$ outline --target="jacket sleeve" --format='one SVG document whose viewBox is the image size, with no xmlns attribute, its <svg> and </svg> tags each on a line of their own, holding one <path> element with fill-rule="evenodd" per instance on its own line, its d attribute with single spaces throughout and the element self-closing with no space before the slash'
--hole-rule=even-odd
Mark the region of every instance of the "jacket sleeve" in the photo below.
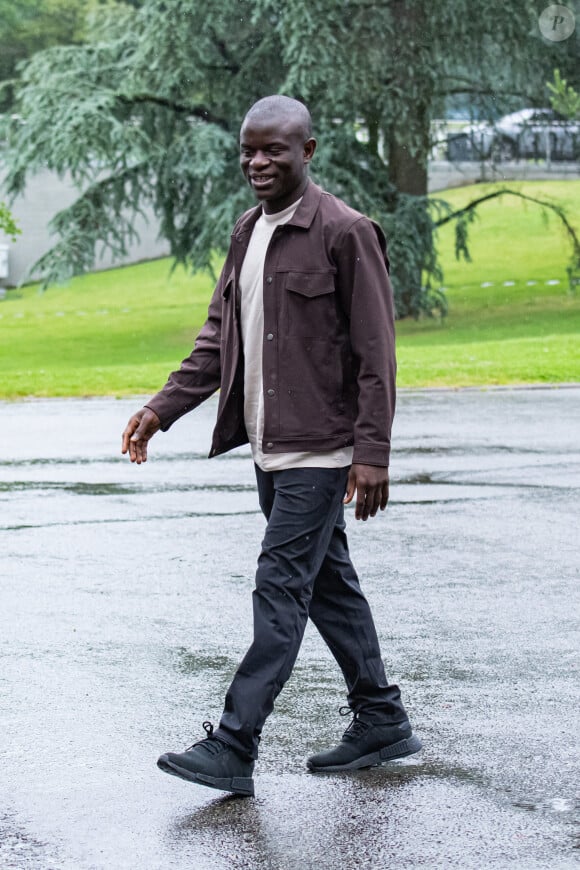
<svg viewBox="0 0 580 870">
<path fill-rule="evenodd" d="M 355 424 L 353 462 L 379 466 L 389 466 L 391 431 L 396 401 L 396 367 L 393 293 L 388 274 L 388 261 L 385 238 L 379 226 L 367 218 L 361 217 L 349 226 L 339 238 L 334 257 L 337 267 L 337 285 L 343 309 L 349 320 L 350 341 L 358 388 L 358 406 Z"/>
<path fill-rule="evenodd" d="M 222 315 L 222 296 L 224 288 L 225 278 L 229 273 L 225 265 L 210 301 L 207 319 L 196 340 L 194 348 L 188 357 L 183 360 L 179 369 L 171 373 L 165 386 L 145 405 L 157 414 L 161 422 L 161 430 L 166 432 L 177 419 L 192 410 L 208 398 L 220 387 L 221 375 L 221 363 L 220 354 Z"/>
</svg>

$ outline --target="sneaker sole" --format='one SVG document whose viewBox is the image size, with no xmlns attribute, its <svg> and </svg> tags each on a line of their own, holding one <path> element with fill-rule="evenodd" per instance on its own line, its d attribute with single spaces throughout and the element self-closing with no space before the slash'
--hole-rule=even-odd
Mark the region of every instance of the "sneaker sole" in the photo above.
<svg viewBox="0 0 580 870">
<path fill-rule="evenodd" d="M 348 763 L 339 765 L 317 765 L 309 761 L 307 763 L 307 767 L 313 772 L 333 772 L 345 770 L 356 770 L 376 766 L 388 761 L 408 756 L 417 752 L 422 748 L 422 744 L 419 738 L 414 735 L 385 747 L 377 751 L 358 758 Z"/>
<path fill-rule="evenodd" d="M 194 772 L 174 764 L 165 756 L 161 756 L 157 762 L 157 766 L 163 771 L 169 774 L 197 784 L 243 796 L 254 796 L 254 783 L 252 778 L 246 777 L 220 778 L 213 777 L 203 774 Z"/>
</svg>

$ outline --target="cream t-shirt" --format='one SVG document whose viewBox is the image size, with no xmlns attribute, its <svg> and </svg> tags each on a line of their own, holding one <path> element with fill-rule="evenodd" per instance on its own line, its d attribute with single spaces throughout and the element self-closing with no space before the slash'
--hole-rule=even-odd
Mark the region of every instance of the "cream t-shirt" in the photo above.
<svg viewBox="0 0 580 870">
<path fill-rule="evenodd" d="M 264 322 L 263 293 L 268 291 L 263 282 L 264 263 L 268 246 L 276 227 L 289 221 L 299 205 L 299 200 L 285 210 L 272 214 L 262 213 L 254 227 L 240 274 L 241 312 L 241 324 L 245 365 L 244 388 L 244 409 L 245 423 L 255 463 L 264 471 L 275 471 L 299 467 L 314 467 L 339 468 L 352 464 L 353 448 L 349 447 L 323 452 L 290 452 L 265 455 L 262 450 L 264 422 L 264 405 L 262 355 L 264 336 Z"/>
</svg>

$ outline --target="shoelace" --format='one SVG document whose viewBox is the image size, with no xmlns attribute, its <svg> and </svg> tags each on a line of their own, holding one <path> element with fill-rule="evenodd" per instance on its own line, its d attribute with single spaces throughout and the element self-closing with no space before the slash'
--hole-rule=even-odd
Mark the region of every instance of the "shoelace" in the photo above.
<svg viewBox="0 0 580 870">
<path fill-rule="evenodd" d="M 369 724 L 363 721 L 359 717 L 359 711 L 355 710 L 351 721 L 343 735 L 343 739 L 355 739 L 359 737 L 369 728 Z M 351 715 L 352 711 L 350 707 L 344 706 L 339 708 L 339 715 L 344 716 Z"/>
<path fill-rule="evenodd" d="M 205 721 L 201 724 L 207 736 L 207 737 L 193 744 L 186 751 L 192 749 L 197 746 L 202 746 L 209 754 L 214 755 L 222 751 L 224 747 L 228 747 L 229 744 L 217 737 L 213 737 L 214 725 L 209 721 Z"/>
</svg>

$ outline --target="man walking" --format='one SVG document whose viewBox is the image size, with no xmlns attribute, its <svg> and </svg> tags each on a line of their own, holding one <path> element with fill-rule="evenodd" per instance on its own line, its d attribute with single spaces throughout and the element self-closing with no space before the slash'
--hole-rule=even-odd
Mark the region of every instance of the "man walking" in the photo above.
<svg viewBox="0 0 580 870">
<path fill-rule="evenodd" d="M 395 372 L 393 306 L 384 236 L 377 225 L 310 181 L 307 171 L 316 149 L 309 112 L 302 103 L 284 96 L 269 96 L 255 103 L 244 118 L 240 135 L 240 168 L 260 203 L 237 220 L 226 260 L 195 347 L 159 393 L 131 418 L 123 435 L 122 451 L 138 464 L 147 460 L 147 441 L 220 389 L 217 418 L 210 457 L 250 441 L 255 464 L 260 505 L 267 521 L 253 592 L 254 640 L 230 684 L 218 729 L 204 722 L 207 736 L 184 752 L 164 753 L 157 762 L 161 770 L 197 783 L 243 795 L 255 793 L 252 776 L 262 727 L 295 663 L 308 617 L 312 619 L 343 672 L 353 718 L 337 747 L 307 759 L 311 771 L 355 770 L 419 751 L 421 743 L 413 733 L 397 688 L 386 680 L 374 623 L 348 552 L 342 506 L 356 496 L 355 517 L 365 521 L 387 506 L 390 434 L 395 402 Z"/>
</svg>

